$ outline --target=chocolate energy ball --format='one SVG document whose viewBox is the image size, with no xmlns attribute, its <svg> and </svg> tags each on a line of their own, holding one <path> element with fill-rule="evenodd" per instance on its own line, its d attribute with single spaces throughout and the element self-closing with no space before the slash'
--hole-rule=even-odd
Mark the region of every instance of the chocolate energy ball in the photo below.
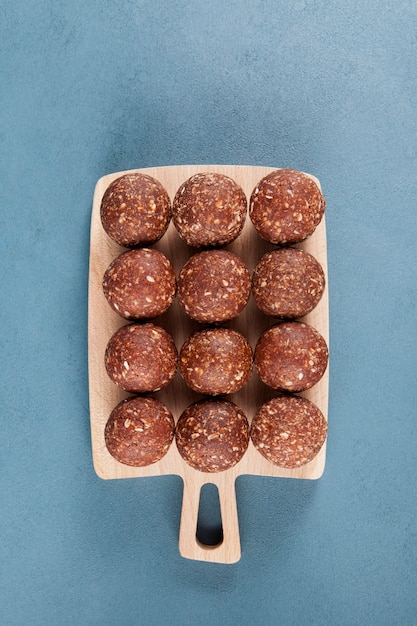
<svg viewBox="0 0 417 626">
<path fill-rule="evenodd" d="M 251 439 L 256 449 L 268 460 L 279 467 L 288 468 L 295 468 L 303 465 L 314 459 L 324 444 L 327 434 L 327 422 L 318 407 L 307 399 L 295 396 L 279 396 L 267 402 L 258 410 L 252 422 L 251 431 Z"/>
<path fill-rule="evenodd" d="M 256 304 L 265 314 L 285 318 L 296 318 L 304 316 L 315 308 L 322 296 L 325 286 L 325 276 L 321 265 L 311 254 L 295 248 L 281 248 L 265 254 L 258 263 L 252 275 L 252 287 Z"/>
<path fill-rule="evenodd" d="M 172 414 L 160 401 L 147 397 L 132 397 L 122 401 L 114 408 L 105 427 L 105 443 L 108 451 L 116 460 L 126 465 L 137 467 L 148 466 L 160 460 L 168 451 L 174 437 L 175 424 Z"/>
<path fill-rule="evenodd" d="M 263 178 L 252 192 L 249 207 L 249 214 L 253 224 L 262 238 L 275 244 L 285 244 L 301 242 L 312 234 L 322 219 L 325 209 L 325 200 L 319 188 L 312 178 L 301 172 L 289 169 L 280 169 L 272 172 Z"/>
<path fill-rule="evenodd" d="M 176 347 L 170 334 L 162 328 L 151 323 L 133 324 L 124 326 L 115 332 L 109 341 L 105 353 L 105 365 L 108 376 L 117 385 L 126 391 L 134 393 L 154 392 L 164 387 L 170 383 L 176 373 L 178 357 Z"/>
<path fill-rule="evenodd" d="M 267 329 L 260 337 L 255 349 L 254 359 L 255 367 L 262 381 L 271 388 L 285 391 L 298 392 L 311 388 L 321 379 L 326 369 L 328 361 L 328 348 L 324 339 L 316 329 L 307 324 L 299 322 L 285 322 Z"/>
<path fill-rule="evenodd" d="M 118 178 L 109 185 L 103 196 L 100 209 L 100 214 L 102 225 L 108 236 L 120 245 L 127 247 L 152 244 L 161 238 L 167 229 L 171 219 L 171 203 L 167 192 L 160 182 L 148 175 L 140 173 L 129 173 Z"/>
<path fill-rule="evenodd" d="M 196 392 L 209 395 L 231 394 L 242 388 L 249 381 L 252 371 L 252 350 L 245 337 L 239 332 L 224 328 L 211 328 L 194 333 L 184 344 L 180 352 L 179 365 L 182 376 L 187 385 Z"/>
<path fill-rule="evenodd" d="M 180 236 L 185 240 L 188 245 L 196 247 L 204 247 L 224 245 L 235 240 L 243 229 L 247 211 L 247 199 L 241 187 L 229 177 L 216 173 L 198 173 L 183 183 L 176 193 L 173 203 L 173 222 Z"/>
<path fill-rule="evenodd" d="M 121 316 L 127 319 L 148 319 L 156 317 L 166 311 L 174 300 L 176 291 L 176 281 L 173 268 L 169 260 L 158 250 L 151 248 L 143 248 L 126 251 L 114 259 L 104 274 L 103 283 L 104 294 L 111 307 Z"/>
<path fill-rule="evenodd" d="M 223 250 L 209 250 L 193 255 L 181 269 L 178 280 L 178 295 L 181 306 L 191 318 L 200 322 L 220 322 L 232 319 L 240 313 L 248 302 L 251 290 L 251 281 L 249 272 L 243 261 L 236 254 Z"/>
<path fill-rule="evenodd" d="M 202 400 L 188 407 L 179 418 L 176 428 L 176 442 L 179 453 L 187 463 L 197 470 L 204 472 L 219 472 L 229 469 L 239 462 L 247 449 L 249 441 L 249 427 L 247 419 L 243 412 L 233 403 L 227 401 L 213 400 Z"/>
</svg>

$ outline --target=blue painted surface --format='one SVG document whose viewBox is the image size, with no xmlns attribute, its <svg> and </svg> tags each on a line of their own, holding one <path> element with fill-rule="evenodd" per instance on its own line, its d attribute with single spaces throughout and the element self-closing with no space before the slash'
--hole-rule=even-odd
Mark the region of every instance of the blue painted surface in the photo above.
<svg viewBox="0 0 417 626">
<path fill-rule="evenodd" d="M 230 0 L 101 1 L 3 0 L 0 6 L 1 49 L 0 132 L 1 151 L 0 226 L 1 307 L 0 586 L 0 623 L 5 626 L 210 624 L 315 625 L 413 625 L 417 623 L 416 353 L 417 125 L 416 106 L 417 6 L 414 1 Z M 90 212 L 94 185 L 100 176 L 121 169 L 185 163 L 226 163 L 286 166 L 311 172 L 320 179 L 327 199 L 331 329 L 330 414 L 327 466 L 322 480 L 310 482 L 252 477 L 240 477 L 237 486 L 243 554 L 240 563 L 228 566 L 188 561 L 178 556 L 177 543 L 182 484 L 176 477 L 103 482 L 95 476 L 91 462 L 87 378 L 87 286 Z"/>
</svg>

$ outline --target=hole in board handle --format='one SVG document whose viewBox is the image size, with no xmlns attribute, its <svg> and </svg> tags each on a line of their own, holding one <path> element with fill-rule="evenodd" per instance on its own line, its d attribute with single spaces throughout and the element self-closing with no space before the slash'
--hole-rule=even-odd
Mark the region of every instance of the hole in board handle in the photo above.
<svg viewBox="0 0 417 626">
<path fill-rule="evenodd" d="M 210 483 L 206 483 L 201 487 L 198 514 L 196 536 L 197 541 L 204 547 L 213 548 L 219 546 L 223 540 L 223 531 L 219 495 L 217 485 Z"/>
</svg>

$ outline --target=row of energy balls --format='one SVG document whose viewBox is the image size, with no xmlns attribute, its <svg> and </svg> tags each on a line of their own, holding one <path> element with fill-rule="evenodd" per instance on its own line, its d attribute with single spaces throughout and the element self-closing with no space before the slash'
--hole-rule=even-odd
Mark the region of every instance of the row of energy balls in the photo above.
<svg viewBox="0 0 417 626">
<path fill-rule="evenodd" d="M 171 383 L 178 367 L 186 384 L 194 391 L 212 397 L 192 404 L 181 415 L 176 426 L 171 413 L 160 401 L 145 395 L 137 395 L 124 400 L 113 409 L 105 428 L 105 442 L 109 453 L 122 463 L 133 466 L 146 466 L 159 460 L 166 454 L 175 436 L 179 454 L 195 469 L 206 472 L 224 471 L 237 463 L 246 451 L 250 436 L 258 452 L 279 467 L 294 468 L 311 461 L 323 446 L 327 432 L 327 423 L 319 409 L 309 400 L 290 394 L 310 388 L 320 380 L 327 366 L 328 352 L 325 340 L 313 327 L 295 320 L 311 311 L 319 302 L 325 287 L 324 272 L 314 256 L 290 246 L 309 237 L 322 219 L 326 203 L 316 183 L 308 176 L 298 171 L 282 169 L 271 172 L 257 184 L 250 197 L 249 216 L 260 237 L 279 246 L 261 258 L 251 277 L 245 264 L 237 255 L 220 248 L 236 239 L 242 231 L 247 211 L 247 199 L 241 187 L 230 178 L 218 173 L 199 173 L 186 180 L 178 190 L 171 205 L 168 194 L 159 181 L 143 173 L 130 173 L 117 178 L 105 191 L 101 205 L 101 220 L 106 233 L 120 245 L 130 249 L 113 260 L 103 277 L 103 291 L 111 307 L 124 318 L 135 322 L 119 329 L 109 340 L 105 355 L 106 372 L 116 385 L 133 394 L 149 394 Z M 218 324 L 236 317 L 247 304 L 251 291 L 259 308 L 267 314 L 284 320 L 268 329 L 260 336 L 254 352 L 242 333 L 216 325 L 197 331 L 186 340 L 178 353 L 170 333 L 149 321 L 168 310 L 177 293 L 181 307 L 189 317 L 201 323 Z M 257 412 L 250 428 L 246 416 L 236 404 L 218 397 L 239 391 L 252 375 L 252 362 L 265 385 L 284 393 L 264 404 Z M 177 281 L 170 260 L 151 245 L 160 239 L 172 219 L 180 236 L 190 246 L 202 250 L 190 257 L 181 270 Z"/>
</svg>

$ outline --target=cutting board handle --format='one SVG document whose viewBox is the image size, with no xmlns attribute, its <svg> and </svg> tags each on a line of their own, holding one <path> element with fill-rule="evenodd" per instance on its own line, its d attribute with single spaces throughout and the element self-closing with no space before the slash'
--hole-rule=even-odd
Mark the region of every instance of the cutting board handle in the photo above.
<svg viewBox="0 0 417 626">
<path fill-rule="evenodd" d="M 184 480 L 184 485 L 179 537 L 179 548 L 181 556 L 190 559 L 229 564 L 239 561 L 241 554 L 236 496 L 234 480 L 226 480 L 222 477 L 214 479 L 214 478 L 202 482 L 194 480 Z M 205 483 L 212 483 L 216 485 L 218 490 L 223 536 L 222 542 L 214 546 L 208 546 L 201 543 L 197 537 L 197 527 L 201 488 Z"/>
</svg>

